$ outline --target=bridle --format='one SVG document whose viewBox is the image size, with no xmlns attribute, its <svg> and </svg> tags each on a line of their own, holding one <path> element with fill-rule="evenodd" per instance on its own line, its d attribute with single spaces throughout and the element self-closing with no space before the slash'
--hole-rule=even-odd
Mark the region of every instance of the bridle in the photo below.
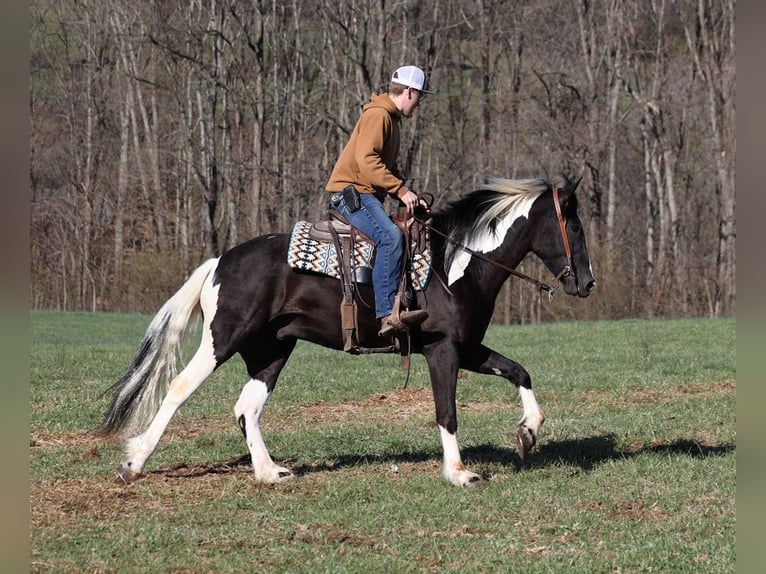
<svg viewBox="0 0 766 574">
<path fill-rule="evenodd" d="M 560 189 L 554 186 L 553 191 L 553 199 L 563 243 L 568 263 L 556 277 L 556 280 L 569 276 L 573 267 L 573 263 L 570 244 L 566 228 L 566 221 L 562 212 L 558 195 Z"/>
<path fill-rule="evenodd" d="M 547 292 L 549 301 L 553 301 L 556 287 L 550 284 L 543 282 L 491 259 L 484 255 L 470 248 L 434 227 L 423 218 L 415 214 L 414 218 L 427 228 L 457 247 L 477 258 L 486 262 L 534 285 L 541 291 Z M 556 282 L 570 275 L 573 269 L 571 250 L 566 229 L 566 221 L 562 212 L 559 200 L 559 188 L 553 187 L 553 201 L 568 263 L 554 278 Z M 428 193 L 418 195 L 427 204 L 429 213 L 433 200 L 433 195 Z"/>
</svg>

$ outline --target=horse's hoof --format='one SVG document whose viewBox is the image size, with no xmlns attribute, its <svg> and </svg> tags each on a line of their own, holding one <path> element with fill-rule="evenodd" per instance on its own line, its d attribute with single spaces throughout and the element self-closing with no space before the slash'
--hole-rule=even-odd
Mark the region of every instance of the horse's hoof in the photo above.
<svg viewBox="0 0 766 574">
<path fill-rule="evenodd" d="M 469 478 L 468 482 L 464 483 L 463 487 L 464 486 L 472 488 L 476 488 L 484 486 L 488 484 L 488 481 L 477 475 L 476 475 Z"/>
<path fill-rule="evenodd" d="M 535 445 L 536 444 L 536 440 L 533 434 L 526 426 L 518 425 L 516 435 L 516 442 L 518 453 L 522 461 L 523 461 Z"/>
<path fill-rule="evenodd" d="M 277 484 L 288 481 L 293 479 L 295 475 L 292 471 L 283 467 L 276 467 L 259 473 L 254 473 L 254 478 L 256 482 L 264 484 Z"/>
<path fill-rule="evenodd" d="M 122 465 L 117 468 L 117 474 L 119 478 L 123 483 L 128 484 L 136 481 L 142 474 Z"/>
</svg>

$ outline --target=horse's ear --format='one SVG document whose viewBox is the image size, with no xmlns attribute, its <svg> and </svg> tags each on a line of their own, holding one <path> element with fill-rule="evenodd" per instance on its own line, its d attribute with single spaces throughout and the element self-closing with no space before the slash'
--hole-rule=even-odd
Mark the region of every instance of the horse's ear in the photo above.
<svg viewBox="0 0 766 574">
<path fill-rule="evenodd" d="M 573 181 L 567 178 L 565 180 L 565 185 L 561 188 L 559 188 L 559 197 L 562 205 L 567 203 L 573 196 L 582 178 L 583 177 L 579 177 Z"/>
<path fill-rule="evenodd" d="M 574 193 L 579 185 L 582 179 L 582 175 L 573 182 L 569 182 L 565 189 L 568 195 L 570 195 Z"/>
</svg>

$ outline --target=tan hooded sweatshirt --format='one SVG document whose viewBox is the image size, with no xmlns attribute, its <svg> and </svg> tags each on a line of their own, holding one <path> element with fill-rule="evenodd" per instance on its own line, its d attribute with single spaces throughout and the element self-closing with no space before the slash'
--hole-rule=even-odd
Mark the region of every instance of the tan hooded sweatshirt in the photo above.
<svg viewBox="0 0 766 574">
<path fill-rule="evenodd" d="M 401 198 L 408 190 L 404 185 L 398 170 L 397 161 L 400 145 L 400 114 L 394 103 L 387 94 L 373 94 L 370 102 L 364 105 L 362 114 L 336 163 L 326 186 L 327 192 L 340 192 L 351 183 L 359 193 L 373 193 L 383 202 L 388 193 Z"/>
</svg>

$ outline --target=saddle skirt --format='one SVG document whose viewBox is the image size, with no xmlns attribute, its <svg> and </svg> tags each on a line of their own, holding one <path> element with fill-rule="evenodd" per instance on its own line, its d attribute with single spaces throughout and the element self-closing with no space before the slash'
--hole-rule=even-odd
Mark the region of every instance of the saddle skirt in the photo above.
<svg viewBox="0 0 766 574">
<path fill-rule="evenodd" d="M 328 225 L 333 225 L 342 230 L 347 230 L 348 224 L 324 221 L 313 223 L 306 221 L 298 221 L 292 229 L 287 252 L 287 263 L 293 269 L 317 273 L 340 279 L 339 259 L 334 241 L 328 230 Z M 424 290 L 430 277 L 431 267 L 431 254 L 429 248 L 417 253 L 415 249 L 411 268 L 411 284 L 415 290 Z M 354 268 L 373 268 L 376 246 L 367 238 L 359 233 L 353 242 L 354 251 L 352 260 Z M 418 238 L 412 238 L 414 243 Z M 359 276 L 364 274 L 357 274 L 357 282 Z"/>
</svg>

